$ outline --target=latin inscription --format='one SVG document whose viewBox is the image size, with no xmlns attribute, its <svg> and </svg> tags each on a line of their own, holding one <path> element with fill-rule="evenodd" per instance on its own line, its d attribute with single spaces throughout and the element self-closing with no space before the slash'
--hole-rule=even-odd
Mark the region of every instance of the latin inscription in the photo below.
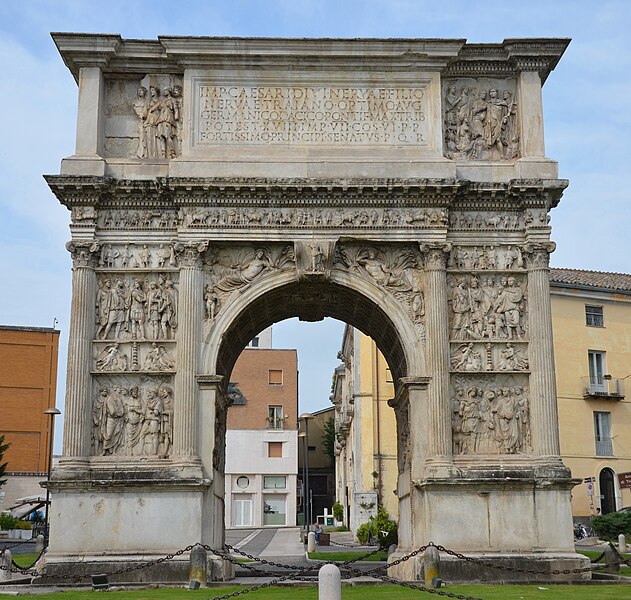
<svg viewBox="0 0 631 600">
<path fill-rule="evenodd" d="M 375 88 L 339 87 L 264 87 L 199 85 L 197 89 L 197 125 L 196 136 L 198 144 L 297 144 L 359 145 L 427 145 L 426 96 L 424 87 Z"/>
</svg>

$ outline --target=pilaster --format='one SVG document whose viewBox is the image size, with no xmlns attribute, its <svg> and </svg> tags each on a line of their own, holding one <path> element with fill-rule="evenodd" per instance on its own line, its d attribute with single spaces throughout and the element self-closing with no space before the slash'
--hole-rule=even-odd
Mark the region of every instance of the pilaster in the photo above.
<svg viewBox="0 0 631 600">
<path fill-rule="evenodd" d="M 92 390 L 92 379 L 90 374 L 92 357 L 92 342 L 94 335 L 94 312 L 96 296 L 96 278 L 94 269 L 97 260 L 98 242 L 69 242 L 66 247 L 71 254 L 73 261 L 71 318 L 68 347 L 63 453 L 60 466 L 70 468 L 85 468 L 89 462 Z"/>
<path fill-rule="evenodd" d="M 528 279 L 530 353 L 531 376 L 530 381 L 530 393 L 533 449 L 536 455 L 560 463 L 560 450 L 558 428 L 558 418 L 554 360 L 552 324 L 549 279 L 549 254 L 555 249 L 555 244 L 551 242 L 529 243 L 524 247 L 527 263 Z"/>
<path fill-rule="evenodd" d="M 177 362 L 178 368 L 175 378 L 175 394 L 176 402 L 174 414 L 174 461 L 189 464 L 199 464 L 197 441 L 197 395 L 198 385 L 196 379 L 198 368 L 200 345 L 199 335 L 202 329 L 203 315 L 202 287 L 203 289 L 202 256 L 207 247 L 207 243 L 177 244 L 180 262 L 179 293 L 180 302 L 177 341 Z"/>
<path fill-rule="evenodd" d="M 449 407 L 449 339 L 447 286 L 446 271 L 446 261 L 451 245 L 447 243 L 424 244 L 419 247 L 425 258 L 425 284 L 428 370 L 432 375 L 428 391 L 427 427 L 428 431 L 427 446 L 427 466 L 432 468 L 435 476 L 448 475 L 448 471 L 441 473 L 441 469 L 449 468 L 452 464 L 451 417 Z"/>
<path fill-rule="evenodd" d="M 522 70 L 518 78 L 519 100 L 519 112 L 521 119 L 521 152 L 523 158 L 543 158 L 545 154 L 542 96 L 542 84 L 540 76 L 537 70 Z"/>
</svg>

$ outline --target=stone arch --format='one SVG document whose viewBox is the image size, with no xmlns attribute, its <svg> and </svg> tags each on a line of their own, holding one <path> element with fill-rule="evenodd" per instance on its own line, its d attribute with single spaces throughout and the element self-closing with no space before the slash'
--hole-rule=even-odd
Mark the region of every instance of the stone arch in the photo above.
<svg viewBox="0 0 631 600">
<path fill-rule="evenodd" d="M 392 371 L 395 388 L 402 377 L 425 375 L 426 370 L 424 349 L 418 332 L 401 304 L 393 297 L 374 284 L 354 274 L 333 272 L 330 279 L 297 280 L 294 273 L 271 274 L 242 293 L 238 297 L 218 319 L 215 325 L 205 338 L 203 345 L 201 368 L 207 373 L 228 377 L 241 351 L 255 334 L 276 322 L 294 317 L 307 321 L 317 321 L 329 316 L 350 324 L 373 337 L 382 351 Z"/>
</svg>

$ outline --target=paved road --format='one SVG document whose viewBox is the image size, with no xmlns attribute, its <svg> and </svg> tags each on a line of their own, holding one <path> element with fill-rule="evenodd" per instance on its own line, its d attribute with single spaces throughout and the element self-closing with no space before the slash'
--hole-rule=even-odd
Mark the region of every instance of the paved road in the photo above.
<svg viewBox="0 0 631 600">
<path fill-rule="evenodd" d="M 6 540 L 0 540 L 0 551 L 6 548 L 10 549 L 12 554 L 29 554 L 35 552 L 35 541 L 28 541 Z"/>
</svg>

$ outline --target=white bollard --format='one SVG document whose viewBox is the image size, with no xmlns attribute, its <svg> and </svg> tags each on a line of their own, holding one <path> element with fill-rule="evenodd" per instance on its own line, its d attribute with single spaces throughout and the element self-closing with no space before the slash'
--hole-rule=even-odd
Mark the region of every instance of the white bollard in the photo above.
<svg viewBox="0 0 631 600">
<path fill-rule="evenodd" d="M 315 534 L 315 532 L 309 532 L 308 535 L 307 551 L 310 553 L 316 551 Z"/>
<path fill-rule="evenodd" d="M 326 564 L 320 568 L 318 576 L 318 600 L 341 600 L 341 575 L 340 570 L 335 564 Z"/>
<path fill-rule="evenodd" d="M 620 534 L 618 537 L 618 548 L 620 553 L 623 554 L 627 552 L 627 548 L 626 539 L 624 534 Z"/>
<path fill-rule="evenodd" d="M 0 581 L 7 581 L 11 580 L 12 576 L 12 571 L 10 570 L 12 567 L 12 554 L 10 550 L 6 549 L 0 554 L 0 566 L 3 567 L 0 571 Z"/>
<path fill-rule="evenodd" d="M 36 539 L 36 544 L 35 549 L 36 553 L 41 553 L 44 549 L 44 536 L 41 534 L 39 534 Z"/>
</svg>

